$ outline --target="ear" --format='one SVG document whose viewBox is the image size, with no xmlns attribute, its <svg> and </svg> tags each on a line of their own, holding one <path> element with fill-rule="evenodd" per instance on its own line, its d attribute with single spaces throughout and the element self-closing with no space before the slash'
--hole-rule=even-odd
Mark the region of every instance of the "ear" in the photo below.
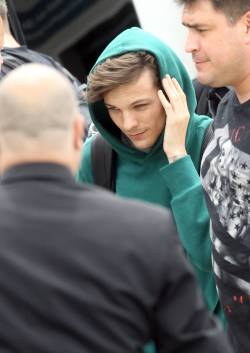
<svg viewBox="0 0 250 353">
<path fill-rule="evenodd" d="M 250 11 L 248 11 L 243 15 L 242 19 L 244 24 L 245 32 L 245 43 L 249 45 L 250 43 Z"/>
<path fill-rule="evenodd" d="M 84 136 L 84 118 L 80 115 L 78 115 L 75 119 L 73 123 L 73 136 L 74 142 L 73 140 L 74 148 L 77 150 L 81 150 Z"/>
</svg>

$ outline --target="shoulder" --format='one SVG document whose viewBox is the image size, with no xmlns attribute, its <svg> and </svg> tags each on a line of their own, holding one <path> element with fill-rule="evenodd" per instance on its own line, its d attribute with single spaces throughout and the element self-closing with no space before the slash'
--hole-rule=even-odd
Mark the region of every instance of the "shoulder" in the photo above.
<svg viewBox="0 0 250 353">
<path fill-rule="evenodd" d="M 224 96 L 221 100 L 221 101 L 218 107 L 217 114 L 218 115 L 220 115 L 222 111 L 228 107 L 229 105 L 238 100 L 236 96 L 235 91 L 232 89 L 230 89 Z"/>
<path fill-rule="evenodd" d="M 118 261 L 125 264 L 124 272 L 131 274 L 132 278 L 136 279 L 138 286 L 141 281 L 148 283 L 152 290 L 163 286 L 166 282 L 175 272 L 182 261 L 183 251 L 179 241 L 175 224 L 171 212 L 167 209 L 133 200 L 127 200 L 119 197 L 99 188 L 93 186 L 85 188 L 82 194 L 83 200 L 79 203 L 82 205 L 79 217 L 83 225 L 82 228 L 98 241 L 98 244 L 103 244 L 102 251 L 104 252 L 108 249 L 110 256 L 120 260 Z"/>
<path fill-rule="evenodd" d="M 192 160 L 197 170 L 199 170 L 201 155 L 203 147 L 204 138 L 207 130 L 209 126 L 212 122 L 212 119 L 207 116 L 194 114 L 190 120 L 187 135 L 186 143 L 188 154 L 190 154 Z"/>
<path fill-rule="evenodd" d="M 208 128 L 212 123 L 214 121 L 210 117 L 203 115 L 194 114 L 192 118 L 191 127 L 191 133 L 193 138 L 193 142 L 197 144 L 197 146 L 201 146 L 203 142 L 204 137 Z"/>
<path fill-rule="evenodd" d="M 23 64 L 30 63 L 40 63 L 45 64 L 50 66 L 54 66 L 51 60 L 49 60 L 47 56 L 41 53 L 31 50 L 25 46 L 19 46 L 21 47 L 11 48 L 7 48 L 7 47 L 2 50 L 3 59 L 3 63 L 2 70 L 3 74 L 7 74 L 10 70 L 14 69 L 19 66 Z"/>
<path fill-rule="evenodd" d="M 203 139 L 205 133 L 207 129 L 212 122 L 213 121 L 210 117 L 203 115 L 193 114 L 190 120 L 188 128 L 187 137 L 187 143 L 191 145 L 194 143 L 199 145 L 197 146 L 201 146 Z"/>
<path fill-rule="evenodd" d="M 113 224 L 117 223 L 121 232 L 126 232 L 127 239 L 135 239 L 139 242 L 149 241 L 152 245 L 159 242 L 166 245 L 170 241 L 177 237 L 176 226 L 173 219 L 172 212 L 168 209 L 148 203 L 135 200 L 125 199 L 102 189 L 94 187 L 91 191 L 95 190 L 95 195 L 96 209 L 108 219 L 112 219 Z M 159 244 L 157 246 L 158 249 Z"/>
<path fill-rule="evenodd" d="M 34 51 L 29 49 L 27 46 L 18 46 L 20 47 L 11 48 L 5 47 L 2 52 L 3 52 L 3 56 L 7 58 L 5 59 L 17 58 L 21 59 L 21 57 L 24 61 L 25 62 L 32 62 L 36 60 L 38 59 L 36 58 L 43 58 L 47 57 L 45 55 Z"/>
<path fill-rule="evenodd" d="M 212 119 L 209 117 L 205 115 L 202 115 L 194 114 L 192 118 L 193 122 L 193 128 L 197 129 L 206 130 L 207 127 L 212 123 Z"/>
</svg>

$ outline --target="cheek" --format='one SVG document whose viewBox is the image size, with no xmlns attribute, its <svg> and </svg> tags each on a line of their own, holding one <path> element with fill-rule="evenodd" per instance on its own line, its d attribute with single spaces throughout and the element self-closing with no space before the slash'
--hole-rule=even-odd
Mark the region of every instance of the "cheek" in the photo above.
<svg viewBox="0 0 250 353">
<path fill-rule="evenodd" d="M 166 115 L 164 109 L 161 109 L 159 106 L 153 113 L 151 116 L 151 123 L 154 130 L 157 135 L 158 135 L 161 133 L 165 126 L 166 122 Z"/>
<path fill-rule="evenodd" d="M 219 39 L 217 36 L 214 36 L 205 41 L 203 47 L 204 53 L 207 57 L 210 60 L 215 64 L 219 64 L 225 61 L 225 55 L 231 54 L 230 53 L 230 48 L 228 48 L 228 43 L 224 40 L 222 35 Z M 216 45 L 214 44 L 217 43 Z"/>
</svg>

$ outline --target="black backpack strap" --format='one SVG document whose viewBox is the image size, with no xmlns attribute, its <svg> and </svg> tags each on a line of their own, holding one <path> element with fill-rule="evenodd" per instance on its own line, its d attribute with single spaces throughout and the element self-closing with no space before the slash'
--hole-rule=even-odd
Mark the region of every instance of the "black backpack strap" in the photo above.
<svg viewBox="0 0 250 353">
<path fill-rule="evenodd" d="M 207 86 L 200 84 L 198 80 L 194 78 L 193 82 L 193 86 L 194 86 L 197 103 L 196 109 L 195 112 L 200 115 L 207 115 L 211 117 L 211 115 L 209 111 L 208 100 L 208 96 L 210 88 Z"/>
<path fill-rule="evenodd" d="M 116 160 L 117 157 L 115 152 L 112 148 L 100 134 L 96 133 L 92 141 L 91 146 L 91 162 L 93 178 L 95 184 L 99 186 L 107 189 L 111 191 L 115 192 Z"/>
<path fill-rule="evenodd" d="M 230 89 L 227 87 L 220 87 L 218 88 L 212 88 L 209 90 L 207 100 L 208 98 L 208 107 L 209 111 L 208 114 L 204 114 L 210 116 L 213 118 L 216 116 L 218 107 L 220 103 L 224 96 L 228 93 Z"/>
<path fill-rule="evenodd" d="M 194 87 L 196 96 L 197 104 L 195 112 L 200 115 L 207 115 L 213 118 L 216 116 L 218 106 L 223 97 L 224 97 L 229 90 L 229 88 L 227 87 L 212 88 L 208 86 L 200 84 L 198 80 L 194 79 L 192 82 Z"/>
<path fill-rule="evenodd" d="M 214 130 L 213 121 L 208 127 L 206 130 L 206 131 L 204 135 L 202 145 L 201 147 L 200 160 L 201 161 L 203 155 L 205 150 L 209 143 L 212 139 L 213 138 Z"/>
</svg>

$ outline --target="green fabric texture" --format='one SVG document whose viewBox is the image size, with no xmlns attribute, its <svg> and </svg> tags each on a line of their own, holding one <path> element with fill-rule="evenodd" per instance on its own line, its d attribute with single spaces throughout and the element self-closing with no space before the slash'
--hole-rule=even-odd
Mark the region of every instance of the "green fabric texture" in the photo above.
<svg viewBox="0 0 250 353">
<path fill-rule="evenodd" d="M 171 208 L 175 219 L 181 241 L 188 258 L 192 264 L 209 309 L 213 312 L 223 321 L 223 314 L 218 300 L 211 260 L 211 246 L 209 232 L 209 218 L 199 177 L 200 159 L 200 153 L 205 131 L 211 122 L 211 119 L 205 116 L 199 116 L 195 114 L 196 100 L 192 83 L 185 68 L 174 52 L 163 42 L 149 33 L 138 28 L 130 28 L 119 35 L 108 45 L 98 59 L 94 67 L 111 57 L 118 56 L 125 53 L 144 50 L 154 55 L 157 59 L 161 78 L 167 74 L 177 79 L 186 94 L 190 117 L 186 140 L 186 148 L 188 155 L 170 164 L 163 150 L 163 133 L 149 153 L 143 152 L 122 143 L 118 129 L 112 122 L 102 100 L 89 106 L 91 117 L 97 129 L 117 153 L 117 164 L 116 191 L 118 195 L 130 198 L 135 198 Z M 79 181 L 94 183 L 91 171 L 91 143 L 94 136 L 86 140 L 80 169 L 77 177 Z"/>
</svg>

